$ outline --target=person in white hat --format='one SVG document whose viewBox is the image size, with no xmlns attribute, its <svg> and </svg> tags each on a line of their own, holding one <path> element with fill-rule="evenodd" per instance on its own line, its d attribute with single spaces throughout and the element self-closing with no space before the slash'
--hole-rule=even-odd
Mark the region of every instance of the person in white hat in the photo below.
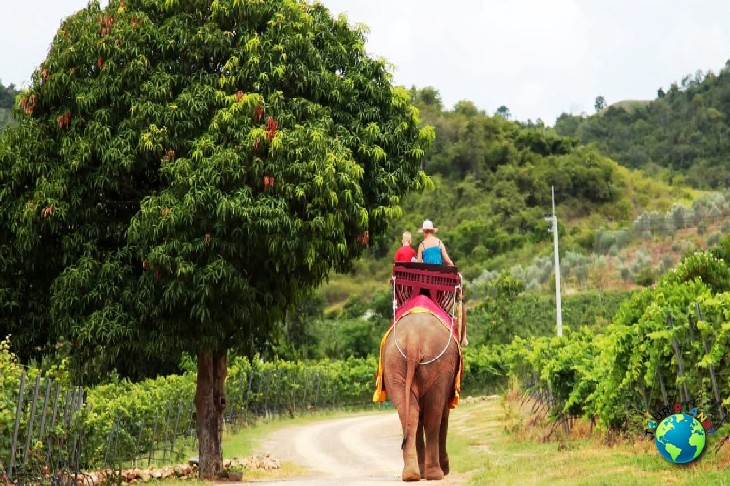
<svg viewBox="0 0 730 486">
<path fill-rule="evenodd" d="M 422 226 L 417 232 L 424 234 L 424 240 L 418 245 L 417 261 L 430 264 L 435 264 L 440 265 L 444 263 L 453 267 L 453 262 L 449 257 L 445 247 L 442 241 L 434 236 L 439 228 L 435 228 L 432 221 L 427 219 L 423 222 Z"/>
</svg>

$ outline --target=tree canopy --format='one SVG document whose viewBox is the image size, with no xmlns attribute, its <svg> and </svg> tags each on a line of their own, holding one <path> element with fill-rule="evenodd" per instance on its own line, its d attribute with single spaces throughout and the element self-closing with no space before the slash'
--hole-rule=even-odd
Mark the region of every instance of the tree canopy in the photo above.
<svg viewBox="0 0 730 486">
<path fill-rule="evenodd" d="M 99 332 L 110 342 L 122 337 L 161 347 L 191 350 L 229 342 L 233 334 L 246 336 L 242 347 L 251 352 L 267 338 L 266 325 L 303 290 L 319 283 L 331 269 L 345 270 L 367 244 L 366 235 L 382 233 L 402 194 L 422 184 L 418 162 L 432 132 L 416 127 L 417 119 L 406 92 L 392 89 L 384 63 L 366 57 L 362 32 L 350 30 L 345 19 L 331 19 L 323 5 L 308 6 L 300 2 L 181 2 L 121 1 L 103 10 L 95 4 L 67 19 L 57 35 L 47 60 L 37 69 L 16 113 L 21 126 L 8 130 L 1 150 L 3 223 L 9 231 L 3 244 L 8 286 L 17 297 L 3 301 L 15 304 L 8 320 L 34 322 L 33 329 L 46 324 L 51 315 L 62 330 L 90 344 L 98 342 Z"/>
<path fill-rule="evenodd" d="M 680 83 L 673 83 L 667 91 L 659 89 L 655 100 L 644 102 L 622 102 L 605 108 L 605 99 L 599 113 L 589 117 L 576 116 L 565 114 L 558 118 L 555 128 L 562 135 L 576 137 L 586 144 L 595 143 L 601 152 L 627 167 L 641 169 L 651 175 L 660 176 L 669 182 L 687 182 L 698 188 L 718 188 L 728 186 L 730 175 L 726 162 L 730 147 L 729 143 L 730 127 L 730 61 L 718 74 L 698 72 L 684 77 Z M 599 100 L 600 96 L 596 100 L 596 108 L 599 112 Z"/>
</svg>

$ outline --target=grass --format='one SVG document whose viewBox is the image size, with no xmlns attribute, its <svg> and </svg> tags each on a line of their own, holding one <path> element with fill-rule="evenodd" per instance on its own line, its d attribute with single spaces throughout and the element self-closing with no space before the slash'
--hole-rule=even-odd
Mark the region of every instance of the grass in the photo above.
<svg viewBox="0 0 730 486">
<path fill-rule="evenodd" d="M 452 416 L 449 446 L 454 471 L 468 471 L 468 484 L 504 484 L 535 485 L 540 484 L 581 485 L 651 485 L 730 484 L 727 472 L 722 470 L 730 461 L 730 454 L 722 450 L 717 455 L 712 452 L 712 443 L 701 460 L 683 467 L 670 464 L 661 457 L 651 440 L 624 440 L 609 446 L 598 434 L 591 438 L 587 424 L 574 428 L 577 438 L 559 438 L 549 441 L 543 441 L 546 429 L 540 426 L 530 427 L 526 409 L 518 407 L 517 401 L 501 398 L 475 404 L 460 406 Z"/>
</svg>

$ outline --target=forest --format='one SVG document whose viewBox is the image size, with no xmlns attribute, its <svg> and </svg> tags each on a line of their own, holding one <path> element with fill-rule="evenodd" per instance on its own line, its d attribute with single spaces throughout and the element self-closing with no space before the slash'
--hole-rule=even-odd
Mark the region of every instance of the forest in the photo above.
<svg viewBox="0 0 730 486">
<path fill-rule="evenodd" d="M 726 156 L 730 150 L 730 121 L 727 116 L 730 111 L 730 60 L 719 73 L 698 71 L 682 78 L 680 82 L 673 82 L 668 89 L 659 88 L 655 100 L 619 102 L 608 106 L 603 97 L 597 97 L 596 105 L 597 113 L 590 116 L 562 115 L 556 120 L 555 129 L 561 135 L 578 138 L 582 144 L 592 144 L 604 154 L 626 167 L 641 169 L 645 173 L 669 183 L 707 189 L 721 189 L 727 187 L 730 177 Z"/>
</svg>

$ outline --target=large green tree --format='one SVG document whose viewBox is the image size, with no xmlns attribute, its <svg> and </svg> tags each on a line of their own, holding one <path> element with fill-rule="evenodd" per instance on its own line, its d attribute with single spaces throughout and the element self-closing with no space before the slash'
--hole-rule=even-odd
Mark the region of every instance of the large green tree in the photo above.
<svg viewBox="0 0 730 486">
<path fill-rule="evenodd" d="M 195 399 L 202 478 L 215 477 L 222 469 L 221 439 L 227 350 L 254 353 L 270 338 L 273 325 L 332 270 L 345 271 L 399 209 L 400 195 L 428 183 L 419 163 L 433 136 L 432 129 L 421 129 L 407 91 L 393 87 L 384 61 L 367 57 L 363 31 L 351 28 L 344 17 L 334 19 L 324 6 L 299 0 L 113 0 L 103 9 L 95 2 L 64 21 L 44 62 L 38 68 L 14 111 L 19 124 L 6 130 L 0 143 L 0 327 L 21 336 L 26 349 L 40 349 L 64 336 L 88 359 L 106 358 L 110 363 L 141 360 L 142 355 L 175 358 L 182 350 L 198 355 L 198 375 Z"/>
</svg>

